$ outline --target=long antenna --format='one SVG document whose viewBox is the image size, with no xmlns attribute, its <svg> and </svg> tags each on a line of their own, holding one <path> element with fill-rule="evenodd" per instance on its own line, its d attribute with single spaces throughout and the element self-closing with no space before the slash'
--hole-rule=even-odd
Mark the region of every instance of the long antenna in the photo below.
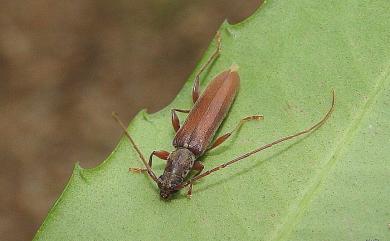
<svg viewBox="0 0 390 241">
<path fill-rule="evenodd" d="M 113 112 L 112 115 L 115 120 L 116 120 L 123 130 L 126 136 L 127 136 L 131 143 L 133 147 L 136 151 L 144 164 L 150 177 L 157 183 L 158 183 L 158 181 L 157 177 L 153 171 L 150 166 L 147 162 L 145 158 L 132 138 L 121 120 L 116 112 Z"/>
<path fill-rule="evenodd" d="M 254 150 L 244 154 L 230 161 L 220 165 L 201 174 L 194 177 L 181 185 L 180 184 L 180 188 L 187 187 L 185 186 L 191 185 L 196 181 L 206 176 L 210 175 L 210 174 L 228 166 L 261 151 L 269 148 L 275 145 L 283 142 L 297 137 L 304 134 L 308 133 L 324 124 L 331 114 L 334 108 L 335 102 L 335 92 L 336 91 L 332 90 L 332 100 L 331 107 L 323 118 L 318 122 L 314 125 L 309 128 L 295 134 L 284 137 L 277 140 L 271 143 L 262 146 Z"/>
</svg>

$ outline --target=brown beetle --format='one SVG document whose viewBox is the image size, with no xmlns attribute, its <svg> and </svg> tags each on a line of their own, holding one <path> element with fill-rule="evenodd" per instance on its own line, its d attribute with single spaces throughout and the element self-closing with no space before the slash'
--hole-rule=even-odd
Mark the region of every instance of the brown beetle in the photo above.
<svg viewBox="0 0 390 241">
<path fill-rule="evenodd" d="M 233 65 L 230 69 L 223 72 L 216 76 L 209 84 L 201 96 L 199 98 L 199 76 L 205 69 L 219 54 L 221 47 L 220 35 L 217 32 L 217 49 L 204 66 L 200 70 L 196 76 L 193 88 L 192 95 L 194 106 L 191 110 L 172 109 L 172 124 L 176 134 L 173 140 L 174 151 L 170 153 L 166 151 L 152 151 L 148 163 L 123 124 L 114 112 L 113 116 L 119 123 L 143 162 L 146 168 L 129 168 L 133 172 L 141 172 L 146 171 L 149 175 L 157 184 L 160 190 L 160 197 L 167 200 L 172 194 L 189 185 L 188 197 L 192 195 L 192 186 L 195 181 L 236 162 L 277 144 L 307 133 L 322 125 L 329 117 L 334 107 L 335 97 L 333 92 L 331 108 L 321 120 L 310 128 L 289 136 L 284 137 L 240 156 L 232 160 L 207 171 L 202 173 L 204 166 L 198 159 L 208 150 L 215 148 L 229 138 L 233 131 L 237 130 L 245 122 L 251 120 L 260 120 L 264 116 L 258 115 L 246 117 L 241 120 L 234 130 L 219 137 L 213 142 L 211 142 L 220 125 L 226 116 L 233 102 L 239 87 L 239 78 L 237 65 Z M 158 179 L 152 168 L 152 156 L 156 156 L 167 161 L 163 174 Z M 189 113 L 187 119 L 181 127 L 176 112 Z M 191 179 L 186 180 L 186 179 L 192 169 L 198 171 Z"/>
</svg>

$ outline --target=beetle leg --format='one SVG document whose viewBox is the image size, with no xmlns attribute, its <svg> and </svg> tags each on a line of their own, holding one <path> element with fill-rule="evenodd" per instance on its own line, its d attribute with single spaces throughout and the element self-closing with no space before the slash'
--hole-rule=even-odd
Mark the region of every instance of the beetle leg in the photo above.
<svg viewBox="0 0 390 241">
<path fill-rule="evenodd" d="M 150 156 L 149 158 L 149 162 L 148 163 L 151 168 L 152 166 L 152 160 L 153 156 L 156 156 L 160 158 L 160 159 L 167 160 L 170 153 L 166 151 L 162 150 L 160 151 L 153 151 Z M 145 168 L 129 168 L 129 171 L 136 173 L 139 173 L 147 171 L 147 169 Z"/>
<path fill-rule="evenodd" d="M 204 167 L 204 165 L 199 161 L 195 161 L 193 166 L 192 169 L 198 171 L 194 176 L 194 177 L 198 175 L 203 171 Z"/>
<path fill-rule="evenodd" d="M 213 54 L 210 57 L 206 63 L 204 64 L 196 75 L 195 78 L 192 91 L 192 95 L 193 103 L 195 103 L 199 97 L 200 95 L 200 76 L 205 69 L 218 57 L 221 51 L 221 36 L 219 30 L 216 34 L 216 39 L 217 47 Z"/>
<path fill-rule="evenodd" d="M 191 111 L 189 110 L 173 109 L 171 111 L 171 117 L 172 125 L 176 133 L 180 128 L 180 122 L 178 117 L 176 113 L 176 111 L 179 112 L 184 113 L 188 113 Z"/>
<path fill-rule="evenodd" d="M 212 145 L 207 149 L 210 150 L 211 150 L 215 148 L 221 144 L 225 141 L 231 136 L 233 132 L 238 130 L 245 122 L 252 120 L 262 120 L 264 117 L 261 115 L 255 115 L 253 116 L 249 116 L 242 119 L 240 121 L 236 127 L 230 132 L 227 133 L 217 138 L 216 139 Z"/>
<path fill-rule="evenodd" d="M 199 175 L 203 170 L 204 169 L 204 165 L 199 161 L 195 161 L 194 165 L 193 165 L 192 169 L 198 171 L 194 176 L 195 177 Z M 187 193 L 187 197 L 190 198 L 192 197 L 192 188 L 193 184 L 191 183 L 189 186 L 189 188 Z"/>
<path fill-rule="evenodd" d="M 195 103 L 199 97 L 200 93 L 200 84 L 199 75 L 200 75 L 199 72 L 195 78 L 194 85 L 193 83 L 192 95 L 193 103 Z"/>
</svg>

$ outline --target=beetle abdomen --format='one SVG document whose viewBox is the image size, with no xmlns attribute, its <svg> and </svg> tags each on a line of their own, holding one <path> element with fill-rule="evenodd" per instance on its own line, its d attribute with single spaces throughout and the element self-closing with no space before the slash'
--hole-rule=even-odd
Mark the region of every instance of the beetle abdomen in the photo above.
<svg viewBox="0 0 390 241">
<path fill-rule="evenodd" d="M 209 145 L 216 132 L 230 108 L 239 87 L 239 77 L 236 66 L 223 72 L 214 78 L 199 98 L 190 112 L 186 120 L 182 126 L 178 131 L 173 141 L 173 146 L 187 148 L 193 152 L 197 157 L 203 154 Z"/>
</svg>

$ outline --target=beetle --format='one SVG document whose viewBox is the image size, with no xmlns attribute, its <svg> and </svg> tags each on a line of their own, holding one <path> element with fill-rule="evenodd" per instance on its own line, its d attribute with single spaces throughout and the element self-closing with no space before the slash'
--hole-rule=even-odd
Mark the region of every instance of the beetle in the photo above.
<svg viewBox="0 0 390 241">
<path fill-rule="evenodd" d="M 202 95 L 200 95 L 200 75 L 206 68 L 210 64 L 217 58 L 221 50 L 221 39 L 218 32 L 216 37 L 217 47 L 215 51 L 196 75 L 192 90 L 192 97 L 194 105 L 191 110 L 171 109 L 171 117 L 172 125 L 176 133 L 172 143 L 175 150 L 170 152 L 163 150 L 153 151 L 150 156 L 148 162 L 143 155 L 116 113 L 113 113 L 113 116 L 122 128 L 144 164 L 146 168 L 130 168 L 130 171 L 139 173 L 146 172 L 158 186 L 160 191 L 160 197 L 166 200 L 170 198 L 172 194 L 185 187 L 189 187 L 187 195 L 191 197 L 194 182 L 210 174 L 274 145 L 310 132 L 323 124 L 329 117 L 334 108 L 335 100 L 334 90 L 333 93 L 331 107 L 321 120 L 309 128 L 294 134 L 282 138 L 253 150 L 207 171 L 202 173 L 204 166 L 198 159 L 206 152 L 218 146 L 228 139 L 234 131 L 238 130 L 245 122 L 252 120 L 259 120 L 264 119 L 262 115 L 249 116 L 242 119 L 233 130 L 219 137 L 212 141 L 215 134 L 228 112 L 238 91 L 240 81 L 237 65 L 233 65 L 228 69 L 217 75 L 207 86 Z M 152 169 L 152 162 L 153 156 L 167 161 L 163 174 L 158 178 Z M 181 127 L 180 122 L 176 112 L 187 113 L 189 115 Z M 189 174 L 191 170 L 198 171 L 192 178 L 188 179 Z"/>
</svg>

